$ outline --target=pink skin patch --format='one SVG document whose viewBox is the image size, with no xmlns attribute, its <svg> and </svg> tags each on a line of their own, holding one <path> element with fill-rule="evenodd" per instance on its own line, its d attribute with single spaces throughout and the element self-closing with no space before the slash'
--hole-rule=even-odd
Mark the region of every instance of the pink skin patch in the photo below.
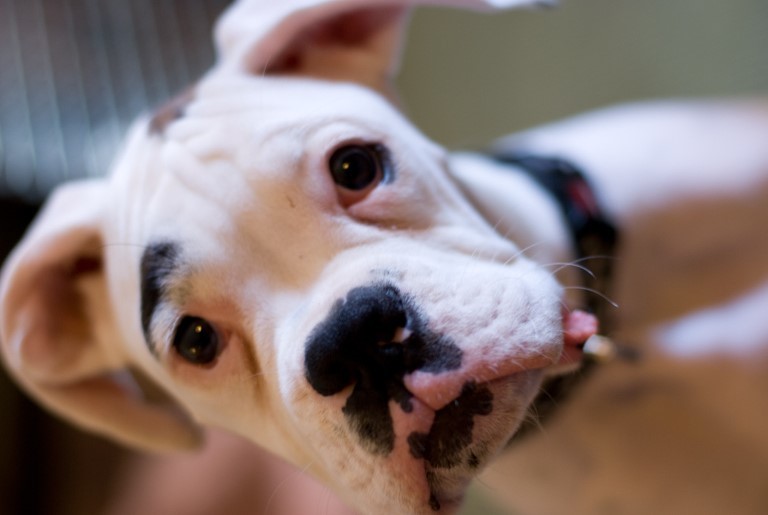
<svg viewBox="0 0 768 515">
<path fill-rule="evenodd" d="M 563 352 L 555 362 L 550 357 L 536 355 L 522 359 L 518 356 L 509 356 L 505 359 L 499 359 L 495 356 L 488 357 L 483 355 L 469 356 L 465 354 L 463 366 L 460 370 L 440 374 L 418 371 L 404 377 L 404 385 L 415 397 L 436 412 L 458 397 L 466 382 L 473 382 L 480 384 L 504 378 L 523 371 L 539 369 L 554 365 L 577 364 L 582 358 L 581 346 L 598 331 L 598 322 L 595 316 L 580 310 L 571 311 L 563 309 Z"/>
<path fill-rule="evenodd" d="M 594 315 L 578 310 L 570 311 L 564 310 L 563 317 L 564 346 L 579 346 L 584 344 L 589 338 L 597 333 L 599 324 L 597 319 Z"/>
<path fill-rule="evenodd" d="M 579 310 L 569 311 L 563 309 L 563 324 L 564 348 L 557 365 L 569 365 L 579 363 L 583 356 L 582 347 L 587 340 L 592 336 L 597 334 L 599 325 L 597 318 L 593 315 Z"/>
<path fill-rule="evenodd" d="M 430 488 L 425 472 L 425 466 L 422 460 L 414 460 L 407 440 L 410 435 L 416 433 L 428 433 L 434 421 L 435 413 L 428 407 L 416 399 L 411 399 L 412 410 L 405 413 L 397 403 L 389 402 L 390 411 L 393 415 L 394 431 L 396 438 L 393 452 L 388 458 L 388 462 L 392 468 L 393 472 L 399 475 L 408 477 L 408 483 L 410 488 L 419 495 L 424 495 L 423 503 L 427 505 Z"/>
</svg>

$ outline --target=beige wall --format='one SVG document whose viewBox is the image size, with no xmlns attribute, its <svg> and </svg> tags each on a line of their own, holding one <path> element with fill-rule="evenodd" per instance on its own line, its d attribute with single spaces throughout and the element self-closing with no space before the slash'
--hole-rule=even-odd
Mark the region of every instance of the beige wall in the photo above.
<svg viewBox="0 0 768 515">
<path fill-rule="evenodd" d="M 612 103 L 657 97 L 768 94 L 768 0 L 561 0 L 561 6 L 553 10 L 508 12 L 495 16 L 423 8 L 415 15 L 399 84 L 410 114 L 429 135 L 448 146 L 475 146 L 503 133 Z"/>
</svg>

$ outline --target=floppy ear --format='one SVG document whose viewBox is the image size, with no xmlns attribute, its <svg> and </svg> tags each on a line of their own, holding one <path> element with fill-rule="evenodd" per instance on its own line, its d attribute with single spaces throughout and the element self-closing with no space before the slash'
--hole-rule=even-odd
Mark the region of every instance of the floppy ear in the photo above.
<svg viewBox="0 0 768 515">
<path fill-rule="evenodd" d="M 199 440 L 199 429 L 175 407 L 149 403 L 130 371 L 110 305 L 102 257 L 103 252 L 102 221 L 106 203 L 106 180 L 75 183 L 64 186 L 56 191 L 21 243 L 10 256 L 3 270 L 0 282 L 0 348 L 9 371 L 28 392 L 49 409 L 85 428 L 137 447 L 159 450 L 194 446 Z"/>
<path fill-rule="evenodd" d="M 391 79 L 398 70 L 400 46 L 410 8 L 419 5 L 441 5 L 479 10 L 490 10 L 529 5 L 550 4 L 548 0 L 239 0 L 225 12 L 217 24 L 215 37 L 220 65 L 225 68 L 234 68 L 254 74 L 296 74 L 329 79 L 354 81 L 386 93 Z"/>
</svg>

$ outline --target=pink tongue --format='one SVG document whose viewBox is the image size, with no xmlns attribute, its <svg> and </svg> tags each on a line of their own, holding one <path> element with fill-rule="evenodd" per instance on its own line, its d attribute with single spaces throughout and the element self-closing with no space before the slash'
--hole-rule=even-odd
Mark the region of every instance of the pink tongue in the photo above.
<svg viewBox="0 0 768 515">
<path fill-rule="evenodd" d="M 464 362 L 459 370 L 439 374 L 417 371 L 404 377 L 405 387 L 422 402 L 436 411 L 458 398 L 466 382 L 483 383 L 503 378 L 522 371 L 547 367 L 554 364 L 550 358 L 536 354 L 527 357 L 512 355 L 502 359 L 495 357 L 489 358 L 483 352 L 471 353 L 465 351 Z M 563 310 L 564 355 L 569 355 L 569 360 L 579 358 L 570 355 L 574 353 L 579 354 L 577 347 L 585 343 L 588 338 L 597 333 L 598 321 L 593 315 L 579 310 L 569 311 Z"/>
<path fill-rule="evenodd" d="M 569 346 L 576 346 L 584 344 L 586 340 L 597 333 L 599 324 L 597 318 L 593 315 L 579 310 L 575 310 L 570 312 L 563 310 L 563 317 L 564 345 Z"/>
</svg>

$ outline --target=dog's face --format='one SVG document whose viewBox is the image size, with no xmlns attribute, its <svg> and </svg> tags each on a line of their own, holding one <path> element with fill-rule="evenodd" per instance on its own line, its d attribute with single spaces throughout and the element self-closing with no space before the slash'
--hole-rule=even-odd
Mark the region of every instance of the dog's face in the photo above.
<svg viewBox="0 0 768 515">
<path fill-rule="evenodd" d="M 200 421 L 233 429 L 338 483 L 360 503 L 413 513 L 459 500 L 468 480 L 510 439 L 539 383 L 543 368 L 557 361 L 562 343 L 560 289 L 550 275 L 524 258 L 516 246 L 498 236 L 469 206 L 446 171 L 443 155 L 380 96 L 359 86 L 248 76 L 203 82 L 183 116 L 159 134 L 140 136 L 126 153 L 130 163 L 115 176 L 115 214 L 106 253 L 113 302 L 134 358 Z"/>
<path fill-rule="evenodd" d="M 197 424 L 227 427 L 318 475 L 351 503 L 369 513 L 450 511 L 459 504 L 468 482 L 511 438 L 548 369 L 558 364 L 563 348 L 562 291 L 549 272 L 525 258 L 516 245 L 498 235 L 465 199 L 448 170 L 442 150 L 423 137 L 381 94 L 361 85 L 295 77 L 277 77 L 220 69 L 201 80 L 179 116 L 138 123 L 109 182 L 71 188 L 58 196 L 7 269 L 3 282 L 5 358 L 21 382 L 42 402 L 82 424 L 131 443 L 160 448 L 192 441 Z M 160 387 L 185 416 L 159 402 L 148 404 L 112 374 L 126 369 Z"/>
</svg>

